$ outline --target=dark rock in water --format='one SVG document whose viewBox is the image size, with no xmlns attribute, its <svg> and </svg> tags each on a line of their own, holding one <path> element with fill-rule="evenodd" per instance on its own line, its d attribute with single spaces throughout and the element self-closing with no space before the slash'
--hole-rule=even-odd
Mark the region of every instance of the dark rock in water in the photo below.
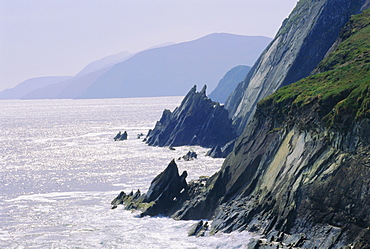
<svg viewBox="0 0 370 249">
<path fill-rule="evenodd" d="M 118 141 L 127 140 L 127 136 L 128 136 L 126 131 L 122 134 L 121 135 L 121 130 L 114 138 L 115 141 Z"/>
<path fill-rule="evenodd" d="M 148 207 L 150 204 L 144 202 L 145 196 L 145 194 L 141 194 L 140 190 L 136 190 L 138 191 L 134 194 L 132 190 L 128 195 L 123 191 L 114 199 L 113 199 L 111 203 L 112 207 L 110 208 L 114 209 L 118 207 L 117 206 L 122 204 L 125 205 L 125 209 L 130 210 L 142 210 Z"/>
<path fill-rule="evenodd" d="M 193 151 L 189 151 L 187 154 L 179 158 L 180 159 L 182 158 L 183 160 L 188 161 L 192 160 L 197 158 L 197 153 Z"/>
<path fill-rule="evenodd" d="M 262 248 L 260 246 L 262 243 L 262 241 L 258 239 L 254 238 L 252 238 L 247 245 L 247 249 L 258 249 Z"/>
<path fill-rule="evenodd" d="M 153 205 L 145 211 L 144 211 L 142 215 L 147 215 L 154 216 L 159 214 L 166 215 L 171 214 L 174 209 L 178 206 L 183 198 L 187 195 L 188 186 L 186 181 L 187 173 L 185 170 L 180 177 L 177 166 L 174 160 L 172 160 L 168 167 L 153 180 L 146 195 L 145 201 L 150 202 L 154 201 Z"/>
<path fill-rule="evenodd" d="M 235 140 L 233 140 L 231 141 L 221 148 L 220 146 L 217 146 L 213 148 L 206 153 L 206 156 L 209 156 L 213 158 L 225 158 L 232 152 L 235 142 Z"/>
<path fill-rule="evenodd" d="M 180 106 L 175 109 L 173 113 L 169 110 L 164 111 L 161 118 L 157 123 L 154 129 L 150 131 L 147 136 L 147 144 L 154 146 L 171 146 L 194 145 L 198 145 L 211 148 L 218 145 L 223 146 L 236 137 L 231 121 L 228 117 L 228 111 L 218 103 L 211 100 L 206 96 L 206 85 L 200 92 L 196 92 L 196 86 L 194 86 L 184 98 Z"/>
<path fill-rule="evenodd" d="M 186 181 L 187 174 L 186 170 L 179 176 L 177 165 L 173 159 L 165 170 L 153 179 L 147 193 L 142 195 L 139 189 L 135 194 L 132 191 L 128 196 L 122 191 L 111 203 L 112 209 L 116 208 L 118 204 L 124 204 L 126 209 L 130 210 L 131 209 L 143 211 L 141 216 L 150 215 L 148 216 L 164 215 L 169 216 L 179 209 L 183 203 L 188 197 L 188 185 Z"/>
<path fill-rule="evenodd" d="M 143 136 L 145 135 L 143 133 L 139 133 L 138 135 L 137 133 L 137 138 L 139 139 Z"/>
<path fill-rule="evenodd" d="M 112 199 L 111 206 L 112 204 L 112 209 L 116 208 L 117 206 L 118 205 L 123 204 L 124 201 L 126 197 L 126 195 L 124 191 L 122 191 L 113 201 Z"/>
<path fill-rule="evenodd" d="M 206 153 L 206 156 L 209 156 L 213 158 L 222 158 L 223 156 L 222 157 L 222 152 L 220 146 L 217 146 L 213 148 Z"/>
<path fill-rule="evenodd" d="M 169 187 L 170 182 L 174 179 L 178 179 L 179 177 L 178 169 L 176 164 L 174 160 L 172 160 L 165 170 L 153 179 L 147 193 L 146 194 L 146 201 L 149 202 L 156 200 L 163 192 L 163 191 Z"/>
<path fill-rule="evenodd" d="M 188 232 L 188 236 L 193 236 L 200 237 L 205 236 L 205 232 L 207 231 L 209 226 L 208 223 L 209 222 L 203 222 L 203 220 L 202 220 L 192 225 Z"/>
</svg>

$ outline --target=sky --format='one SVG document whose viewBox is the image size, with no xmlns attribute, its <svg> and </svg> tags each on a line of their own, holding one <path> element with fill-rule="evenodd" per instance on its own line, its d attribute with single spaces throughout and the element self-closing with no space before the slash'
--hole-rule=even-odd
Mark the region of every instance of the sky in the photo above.
<svg viewBox="0 0 370 249">
<path fill-rule="evenodd" d="M 76 74 L 85 66 L 91 62 L 107 56 L 126 51 L 133 53 L 158 45 L 170 42 L 178 43 L 193 40 L 212 33 L 228 33 L 253 36 L 258 35 L 274 37 L 283 20 L 287 17 L 296 4 L 297 0 L 147 0 L 0 0 L 0 91 L 14 86 L 29 78 L 45 76 L 71 76 Z"/>
</svg>

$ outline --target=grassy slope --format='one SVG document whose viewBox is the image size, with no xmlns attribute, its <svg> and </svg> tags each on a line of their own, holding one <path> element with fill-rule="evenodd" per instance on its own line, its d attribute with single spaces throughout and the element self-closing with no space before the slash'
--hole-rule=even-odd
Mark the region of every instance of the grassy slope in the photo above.
<svg viewBox="0 0 370 249">
<path fill-rule="evenodd" d="M 370 15 L 370 8 L 361 14 L 352 17 L 350 22 L 346 25 L 341 34 L 343 41 L 330 55 L 321 62 L 318 68 L 321 73 L 308 77 L 288 86 L 282 88 L 272 95 L 259 102 L 260 107 L 277 111 L 282 114 L 287 114 L 293 111 L 318 103 L 319 107 L 318 112 L 323 121 L 330 127 L 334 127 L 341 123 L 343 124 L 366 118 L 370 118 Z"/>
</svg>

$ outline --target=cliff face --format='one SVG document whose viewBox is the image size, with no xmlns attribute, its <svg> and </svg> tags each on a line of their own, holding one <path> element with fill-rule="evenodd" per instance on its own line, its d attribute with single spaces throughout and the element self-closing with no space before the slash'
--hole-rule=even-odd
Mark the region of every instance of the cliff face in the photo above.
<svg viewBox="0 0 370 249">
<path fill-rule="evenodd" d="M 225 103 L 228 97 L 234 90 L 239 83 L 244 80 L 245 77 L 250 70 L 250 67 L 241 65 L 233 68 L 229 70 L 219 82 L 216 88 L 209 94 L 209 98 L 220 103 Z"/>
<path fill-rule="evenodd" d="M 206 86 L 200 92 L 196 92 L 196 86 L 194 86 L 182 101 L 181 105 L 172 112 L 169 109 L 164 111 L 161 118 L 157 123 L 154 129 L 149 132 L 147 136 L 147 141 L 148 145 L 157 146 L 171 146 L 194 145 L 199 145 L 205 147 L 223 146 L 236 137 L 231 121 L 228 117 L 228 111 L 218 103 L 211 100 L 206 96 Z"/>
<path fill-rule="evenodd" d="M 349 19 L 350 15 L 357 13 L 366 4 L 364 0 L 318 0 L 312 1 L 304 0 L 300 0 L 288 19 L 284 21 L 282 26 L 274 39 L 262 54 L 244 80 L 230 96 L 224 106 L 229 110 L 233 123 L 237 125 L 237 131 L 239 135 L 251 119 L 256 109 L 257 102 L 271 94 L 279 88 L 283 86 L 288 85 L 309 75 L 312 71 L 324 57 L 337 38 L 340 30 Z"/>
<path fill-rule="evenodd" d="M 237 141 L 233 151 L 226 159 L 220 171 L 209 179 L 204 187 L 200 187 L 199 194 L 192 197 L 173 217 L 185 219 L 215 218 L 212 226 L 213 232 L 222 231 L 226 232 L 247 230 L 265 234 L 270 241 L 286 247 L 292 240 L 295 247 L 303 248 L 338 248 L 351 245 L 355 248 L 370 248 L 370 71 L 370 9 L 364 13 L 353 17 L 341 32 L 340 45 L 318 65 L 321 73 L 305 78 L 298 82 L 282 88 L 259 103 L 254 117 Z"/>
<path fill-rule="evenodd" d="M 258 102 L 254 116 L 236 141 L 234 149 L 226 159 L 220 171 L 208 179 L 190 182 L 185 189 L 180 203 L 167 214 L 176 219 L 213 219 L 211 233 L 249 230 L 264 235 L 269 243 L 263 245 L 259 241 L 248 248 L 318 248 L 322 249 L 349 248 L 370 248 L 370 73 L 370 8 L 361 14 L 352 17 L 342 28 L 325 58 L 314 69 L 315 74 L 283 87 L 271 95 Z M 343 18 L 335 15 L 342 6 L 329 5 L 340 1 L 304 1 L 300 0 L 295 13 L 303 6 L 321 13 L 329 6 L 334 8 L 334 18 Z M 344 1 L 349 9 L 354 6 L 361 8 L 368 5 L 351 5 L 359 2 Z M 245 81 L 236 88 L 241 90 L 249 81 Z M 294 26 L 294 22 L 287 21 L 284 27 Z M 261 70 L 254 69 L 254 73 L 248 75 L 249 79 Z M 298 23 L 302 21 L 303 16 L 296 16 Z M 268 60 L 266 53 L 259 60 Z M 257 94 L 266 90 L 256 88 Z M 259 77 L 271 77 L 269 73 Z M 277 55 L 270 54 L 271 60 Z M 195 94 L 195 89 L 187 95 Z M 314 15 L 317 20 L 323 17 Z M 234 97 L 240 94 L 235 90 Z M 271 65 L 269 72 L 275 70 Z M 279 34 L 285 33 L 283 28 Z M 273 47 L 274 42 L 267 51 Z"/>
</svg>

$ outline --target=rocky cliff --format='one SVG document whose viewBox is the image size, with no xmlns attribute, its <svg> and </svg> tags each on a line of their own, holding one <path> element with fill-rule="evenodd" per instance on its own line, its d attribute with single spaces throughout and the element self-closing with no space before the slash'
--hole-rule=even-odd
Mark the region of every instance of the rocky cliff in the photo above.
<svg viewBox="0 0 370 249">
<path fill-rule="evenodd" d="M 206 86 L 199 92 L 196 91 L 196 86 L 194 86 L 184 98 L 180 106 L 176 108 L 172 113 L 169 109 L 164 111 L 160 120 L 156 123 L 155 128 L 148 133 L 146 140 L 148 145 L 157 146 L 171 146 L 194 145 L 199 145 L 205 147 L 223 146 L 231 140 L 235 138 L 235 135 L 231 121 L 228 117 L 228 113 L 226 109 L 218 103 L 211 100 L 206 96 Z"/>
<path fill-rule="evenodd" d="M 315 74 L 283 87 L 271 95 L 258 102 L 254 116 L 236 141 L 234 149 L 226 159 L 220 171 L 209 178 L 191 182 L 183 187 L 181 203 L 166 214 L 177 219 L 213 219 L 211 226 L 211 233 L 249 230 L 262 235 L 266 239 L 252 241 L 247 248 L 370 248 L 370 73 L 370 10 L 366 10 L 361 14 L 352 16 L 338 33 L 324 59 L 312 70 Z M 312 11 L 319 7 L 321 13 L 327 8 L 326 4 L 338 3 L 342 1 L 302 1 L 296 6 L 305 6 Z M 355 1 L 343 1 L 356 9 L 367 6 Z M 335 14 L 343 5 L 332 6 Z M 333 18 L 343 18 L 337 16 L 333 14 Z M 301 22 L 302 15 L 296 21 Z M 318 21 L 321 16 L 314 16 Z M 313 17 L 304 16 L 307 20 Z"/>
<path fill-rule="evenodd" d="M 340 30 L 349 19 L 351 14 L 359 13 L 360 9 L 367 6 L 369 1 L 361 0 L 318 0 L 312 1 L 304 0 L 300 0 L 288 19 L 283 22 L 282 26 L 274 39 L 262 54 L 245 79 L 230 96 L 225 104 L 233 120 L 233 123 L 237 125 L 237 131 L 239 135 L 253 116 L 258 102 L 274 92 L 279 88 L 283 86 L 288 85 L 309 75 L 312 71 L 324 57 L 335 41 L 338 36 Z"/>
<path fill-rule="evenodd" d="M 250 66 L 245 66 L 239 65 L 229 70 L 219 82 L 216 88 L 209 94 L 209 98 L 220 103 L 225 103 L 228 97 L 234 90 L 239 83 L 243 81 L 245 77 L 250 70 Z"/>
<path fill-rule="evenodd" d="M 190 198 L 185 204 L 173 217 L 183 219 L 213 218 L 212 232 L 222 231 L 226 232 L 247 230 L 263 234 L 267 237 L 268 243 L 264 245 L 257 241 L 253 248 L 261 248 L 270 244 L 284 248 L 342 248 L 370 248 L 370 70 L 370 9 L 362 14 L 354 16 L 342 31 L 336 48 L 318 66 L 319 73 L 282 88 L 259 103 L 254 117 L 237 141 L 234 150 L 226 159 L 220 171 L 209 179 L 203 187 L 199 187 L 198 194 Z"/>
</svg>

